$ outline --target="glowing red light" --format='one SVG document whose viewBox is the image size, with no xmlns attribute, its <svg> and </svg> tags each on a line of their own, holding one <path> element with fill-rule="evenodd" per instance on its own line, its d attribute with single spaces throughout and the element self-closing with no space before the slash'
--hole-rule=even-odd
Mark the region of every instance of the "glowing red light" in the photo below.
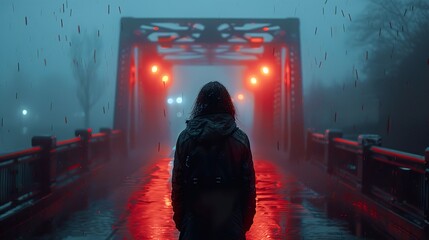
<svg viewBox="0 0 429 240">
<path fill-rule="evenodd" d="M 153 73 L 157 73 L 158 71 L 159 70 L 157 65 L 153 65 L 151 68 L 151 72 Z"/>
<path fill-rule="evenodd" d="M 249 39 L 251 43 L 263 43 L 264 42 L 264 38 L 262 37 L 252 37 Z"/>
<path fill-rule="evenodd" d="M 263 27 L 262 30 L 265 31 L 269 31 L 270 30 L 269 27 Z"/>
<path fill-rule="evenodd" d="M 158 31 L 159 29 L 159 27 L 155 26 L 153 28 L 154 31 Z"/>
<path fill-rule="evenodd" d="M 252 77 L 250 78 L 250 82 L 252 85 L 256 85 L 257 83 L 258 82 L 256 77 Z"/>
<path fill-rule="evenodd" d="M 261 73 L 265 74 L 263 75 L 268 75 L 270 71 L 268 67 L 267 66 L 263 66 L 262 68 L 261 66 Z"/>
<path fill-rule="evenodd" d="M 167 75 L 163 75 L 162 78 L 162 82 L 166 83 L 167 82 L 169 81 L 169 76 Z"/>
</svg>

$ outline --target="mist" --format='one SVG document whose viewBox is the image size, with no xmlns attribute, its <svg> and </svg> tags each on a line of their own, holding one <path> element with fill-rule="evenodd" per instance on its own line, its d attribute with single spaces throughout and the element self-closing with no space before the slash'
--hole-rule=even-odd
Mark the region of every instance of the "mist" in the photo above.
<svg viewBox="0 0 429 240">
<path fill-rule="evenodd" d="M 361 26 L 372 1 L 332 0 L 315 0 L 219 1 L 89 1 L 62 1 L 58 2 L 43 0 L 36 3 L 25 1 L 5 1 L 0 2 L 0 25 L 2 32 L 0 51 L 0 153 L 29 147 L 31 137 L 35 135 L 56 135 L 59 140 L 72 137 L 75 129 L 89 127 L 96 130 L 101 127 L 112 127 L 115 95 L 120 17 L 165 18 L 278 18 L 296 17 L 300 19 L 302 62 L 306 126 L 322 131 L 326 128 L 345 128 L 353 134 L 366 130 L 363 126 L 372 126 L 371 131 L 381 131 L 392 116 L 390 112 L 388 117 L 378 114 L 385 105 L 380 105 L 380 97 L 369 98 L 373 90 L 361 88 L 371 77 L 367 70 L 368 58 L 373 58 L 374 48 L 359 38 L 359 18 Z M 231 95 L 238 95 L 238 87 L 228 81 L 221 67 L 186 68 L 176 67 L 175 71 L 179 80 L 171 91 L 172 96 L 186 95 L 181 117 L 171 117 L 172 137 L 184 126 L 184 121 L 189 115 L 192 100 L 204 82 L 215 80 L 223 81 L 231 91 Z M 92 102 L 87 114 L 82 107 L 82 101 L 79 97 L 79 85 L 76 75 L 76 67 L 80 61 L 92 61 L 98 62 L 93 75 L 97 81 L 92 87 L 99 96 L 88 101 Z M 251 107 L 251 98 L 249 105 L 239 108 L 239 119 L 245 129 L 252 126 L 251 114 L 245 115 Z M 201 83 L 189 85 L 188 89 L 177 85 L 184 79 Z M 73 49 L 80 42 L 83 53 L 76 57 Z M 428 143 L 426 134 L 418 141 Z M 364 109 L 362 114 L 350 109 Z M 85 124 L 86 115 L 91 115 L 89 122 Z M 409 16 L 413 4 L 408 2 Z M 235 74 L 230 76 L 241 77 L 238 69 Z M 367 22 L 362 26 L 369 29 L 371 25 Z M 207 73 L 192 74 L 193 70 Z M 384 22 L 382 28 L 389 28 Z M 313 93 L 323 91 L 319 96 Z M 353 101 L 347 98 L 354 95 Z M 385 22 L 390 22 L 387 16 Z"/>
</svg>

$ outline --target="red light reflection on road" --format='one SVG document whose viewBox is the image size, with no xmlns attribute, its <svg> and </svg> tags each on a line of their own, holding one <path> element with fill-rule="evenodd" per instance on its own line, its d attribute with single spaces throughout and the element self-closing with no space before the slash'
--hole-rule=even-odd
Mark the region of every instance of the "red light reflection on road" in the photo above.
<svg viewBox="0 0 429 240">
<path fill-rule="evenodd" d="M 175 228 L 172 218 L 172 209 L 170 196 L 171 190 L 171 170 L 170 159 L 160 159 L 152 169 L 154 169 L 147 183 L 143 185 L 136 191 L 132 195 L 128 202 L 127 231 L 132 239 L 177 239 L 179 233 Z M 283 239 L 288 232 L 288 225 L 294 221 L 288 218 L 290 212 L 295 210 L 289 207 L 289 202 L 283 199 L 281 192 L 283 183 L 282 175 L 276 171 L 275 165 L 265 160 L 254 161 L 257 180 L 257 210 L 252 227 L 247 234 L 247 239 L 251 240 L 274 239 Z"/>
<path fill-rule="evenodd" d="M 171 159 L 161 159 L 156 163 L 155 169 L 151 174 L 149 181 L 138 190 L 134 192 L 129 201 L 128 206 L 130 213 L 127 220 L 127 224 L 128 230 L 133 239 L 178 239 L 178 232 L 175 227 L 172 217 L 172 209 L 170 197 L 171 187 L 170 177 L 171 178 L 169 163 Z"/>
</svg>

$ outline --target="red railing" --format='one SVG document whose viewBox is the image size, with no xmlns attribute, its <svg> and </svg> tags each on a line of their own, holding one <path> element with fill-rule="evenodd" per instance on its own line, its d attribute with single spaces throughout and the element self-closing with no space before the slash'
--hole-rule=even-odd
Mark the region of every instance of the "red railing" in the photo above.
<svg viewBox="0 0 429 240">
<path fill-rule="evenodd" d="M 22 203 L 33 199 L 41 197 L 49 193 L 55 188 L 62 187 L 66 185 L 83 173 L 89 170 L 96 165 L 109 160 L 112 155 L 126 152 L 126 147 L 122 132 L 119 130 L 101 129 L 100 133 L 92 134 L 91 130 L 77 130 L 74 138 L 56 142 L 55 137 L 33 137 L 32 142 L 32 148 L 0 156 L 0 216 L 7 216 L 7 212 L 10 211 Z"/>
<path fill-rule="evenodd" d="M 336 176 L 350 186 L 354 187 L 359 190 L 364 194 L 378 201 L 389 207 L 394 211 L 405 212 L 409 215 L 421 219 L 429 225 L 429 148 L 426 149 L 424 156 L 403 152 L 381 147 L 381 138 L 376 135 L 360 135 L 357 141 L 342 138 L 342 133 L 338 130 L 327 130 L 325 134 L 308 132 L 307 137 L 307 155 L 306 159 L 317 164 L 323 163 L 328 173 Z"/>
</svg>

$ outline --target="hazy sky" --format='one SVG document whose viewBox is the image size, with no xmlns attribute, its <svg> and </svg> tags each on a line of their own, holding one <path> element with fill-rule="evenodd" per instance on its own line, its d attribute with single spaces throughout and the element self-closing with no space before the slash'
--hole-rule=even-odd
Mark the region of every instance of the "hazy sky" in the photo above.
<svg viewBox="0 0 429 240">
<path fill-rule="evenodd" d="M 112 120 L 112 111 L 102 112 L 103 107 L 113 106 L 119 32 L 119 22 L 121 17 L 138 17 L 237 18 L 276 18 L 299 17 L 301 22 L 302 56 L 304 87 L 314 80 L 326 82 L 343 81 L 353 78 L 352 70 L 354 66 L 358 68 L 363 59 L 358 51 L 353 52 L 346 42 L 352 38 L 349 28 L 352 21 L 363 9 L 365 1 L 349 0 L 183 0 L 158 0 L 154 1 L 124 0 L 113 1 L 101 0 L 71 0 L 65 1 L 43 0 L 36 1 L 20 0 L 0 0 L 0 7 L 0 118 L 7 118 L 4 106 L 14 99 L 17 78 L 30 90 L 38 86 L 51 91 L 47 86 L 52 86 L 59 96 L 50 96 L 49 91 L 39 94 L 49 97 L 58 105 L 72 104 L 79 107 L 75 90 L 75 82 L 71 69 L 72 63 L 69 43 L 71 36 L 81 31 L 81 37 L 86 33 L 94 34 L 98 30 L 102 41 L 101 64 L 98 75 L 104 79 L 108 89 L 93 110 L 100 125 L 109 126 Z"/>
</svg>

